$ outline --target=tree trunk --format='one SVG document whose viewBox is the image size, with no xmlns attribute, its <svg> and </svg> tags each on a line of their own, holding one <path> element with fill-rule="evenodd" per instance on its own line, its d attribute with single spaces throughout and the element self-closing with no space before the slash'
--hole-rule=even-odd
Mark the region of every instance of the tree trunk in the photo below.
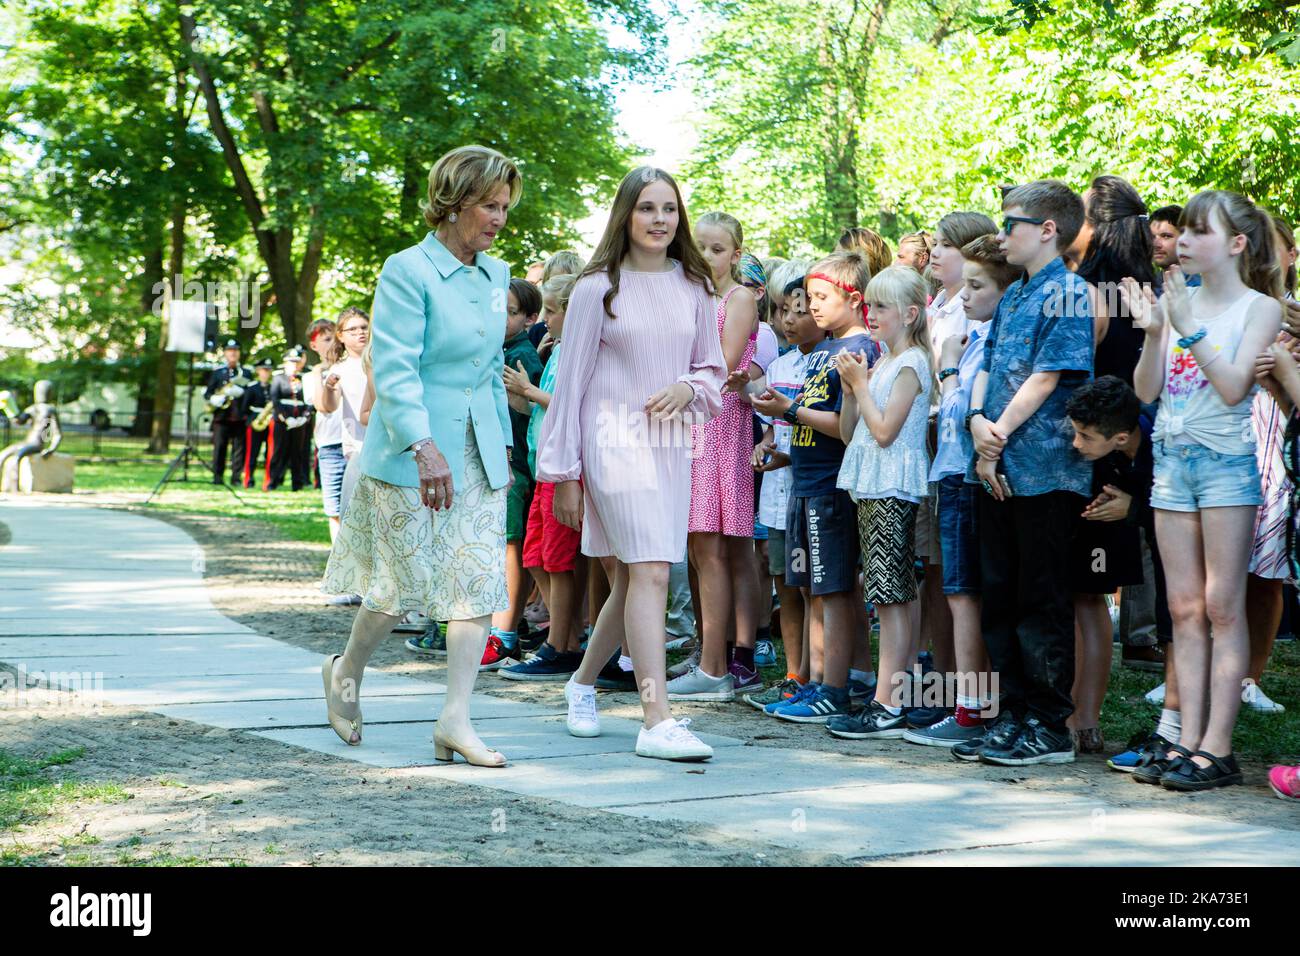
<svg viewBox="0 0 1300 956">
<path fill-rule="evenodd" d="M 156 387 L 154 380 L 146 373 L 141 375 L 138 384 L 135 417 L 130 430 L 133 436 L 149 436 L 151 432 L 155 409 Z M 142 315 L 151 314 L 156 296 L 155 288 L 163 278 L 163 249 L 156 244 L 146 257 L 141 282 L 141 295 L 140 306 Z M 166 329 L 164 324 L 161 340 L 156 345 L 160 348 L 165 342 Z M 151 337 L 146 335 L 144 347 L 147 351 L 151 346 Z"/>
<path fill-rule="evenodd" d="M 177 354 L 166 349 L 170 309 L 165 314 L 158 367 L 155 406 L 149 452 L 156 454 L 166 454 L 169 450 L 172 420 L 175 402 L 176 368 Z M 172 218 L 170 267 L 171 289 L 175 287 L 183 273 L 184 262 L 186 203 L 182 199 L 173 204 Z"/>
</svg>

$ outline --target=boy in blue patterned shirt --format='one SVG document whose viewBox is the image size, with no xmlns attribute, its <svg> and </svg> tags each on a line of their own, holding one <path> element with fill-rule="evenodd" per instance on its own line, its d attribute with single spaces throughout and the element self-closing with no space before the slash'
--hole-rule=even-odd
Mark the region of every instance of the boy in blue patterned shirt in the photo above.
<svg viewBox="0 0 1300 956">
<path fill-rule="evenodd" d="M 1076 238 L 1085 214 L 1081 198 L 1061 182 L 1038 181 L 1010 190 L 1003 199 L 1004 224 L 997 237 L 1009 264 L 1024 267 L 1025 277 L 1005 291 L 991 322 L 983 369 L 975 381 L 967 420 L 977 453 L 967 478 L 983 486 L 979 510 L 981 576 L 983 583 L 982 631 L 1003 695 L 1000 714 L 983 737 L 957 745 L 952 752 L 960 758 L 1013 766 L 1074 761 L 1074 751 L 1066 721 L 1073 709 L 1071 694 L 1074 672 L 1074 617 L 1069 575 L 1070 537 L 1074 520 L 1087 503 L 1091 471 L 1075 448 L 1066 403 L 1073 390 L 1092 376 L 1093 314 L 1086 283 L 1067 270 L 1061 254 Z"/>
</svg>

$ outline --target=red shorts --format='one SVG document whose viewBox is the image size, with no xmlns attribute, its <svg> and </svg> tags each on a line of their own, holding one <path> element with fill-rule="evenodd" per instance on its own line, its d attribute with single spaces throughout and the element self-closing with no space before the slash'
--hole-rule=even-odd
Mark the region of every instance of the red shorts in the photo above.
<svg viewBox="0 0 1300 956">
<path fill-rule="evenodd" d="M 556 484 L 548 482 L 537 482 L 527 519 L 522 559 L 525 568 L 541 567 L 547 573 L 573 572 L 581 540 L 581 534 L 559 522 L 554 515 L 553 506 Z"/>
</svg>

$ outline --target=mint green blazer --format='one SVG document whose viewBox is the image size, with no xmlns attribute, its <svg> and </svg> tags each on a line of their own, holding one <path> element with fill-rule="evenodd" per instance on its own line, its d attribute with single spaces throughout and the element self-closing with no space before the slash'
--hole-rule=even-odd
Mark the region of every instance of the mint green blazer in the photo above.
<svg viewBox="0 0 1300 956">
<path fill-rule="evenodd" d="M 491 487 L 505 487 L 509 473 L 506 450 L 513 442 L 503 378 L 503 351 L 510 269 L 503 261 L 479 252 L 472 267 L 464 265 L 430 231 L 422 242 L 389 257 L 382 268 L 372 308 L 372 364 L 376 397 L 357 465 L 363 474 L 397 486 L 419 487 L 418 474 L 410 445 L 431 436 L 449 464 L 456 493 L 464 490 L 466 426 L 470 423 Z"/>
</svg>

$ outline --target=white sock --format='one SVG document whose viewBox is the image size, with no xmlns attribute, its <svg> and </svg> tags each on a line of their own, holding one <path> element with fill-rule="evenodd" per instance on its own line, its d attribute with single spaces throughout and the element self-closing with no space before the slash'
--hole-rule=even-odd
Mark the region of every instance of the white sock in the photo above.
<svg viewBox="0 0 1300 956">
<path fill-rule="evenodd" d="M 584 685 L 577 682 L 576 679 L 571 679 L 570 683 L 574 692 L 580 695 L 595 695 L 596 689 L 595 685 Z"/>
<path fill-rule="evenodd" d="M 633 662 L 630 656 L 620 654 L 618 664 L 621 670 L 625 672 L 634 672 Z"/>
<path fill-rule="evenodd" d="M 892 716 L 898 717 L 902 712 L 902 708 L 892 706 L 887 704 L 888 705 L 883 705 L 885 710 Z"/>
<path fill-rule="evenodd" d="M 850 669 L 849 676 L 851 680 L 859 681 L 866 684 L 870 684 L 875 682 L 875 672 L 854 669 Z"/>
<path fill-rule="evenodd" d="M 1179 743 L 1181 732 L 1181 716 L 1179 711 L 1163 708 L 1156 732 L 1161 736 L 1173 743 Z"/>
<path fill-rule="evenodd" d="M 723 677 L 711 675 L 706 672 L 701 668 L 698 668 L 698 672 L 703 676 L 709 680 L 718 681 Z"/>
</svg>

